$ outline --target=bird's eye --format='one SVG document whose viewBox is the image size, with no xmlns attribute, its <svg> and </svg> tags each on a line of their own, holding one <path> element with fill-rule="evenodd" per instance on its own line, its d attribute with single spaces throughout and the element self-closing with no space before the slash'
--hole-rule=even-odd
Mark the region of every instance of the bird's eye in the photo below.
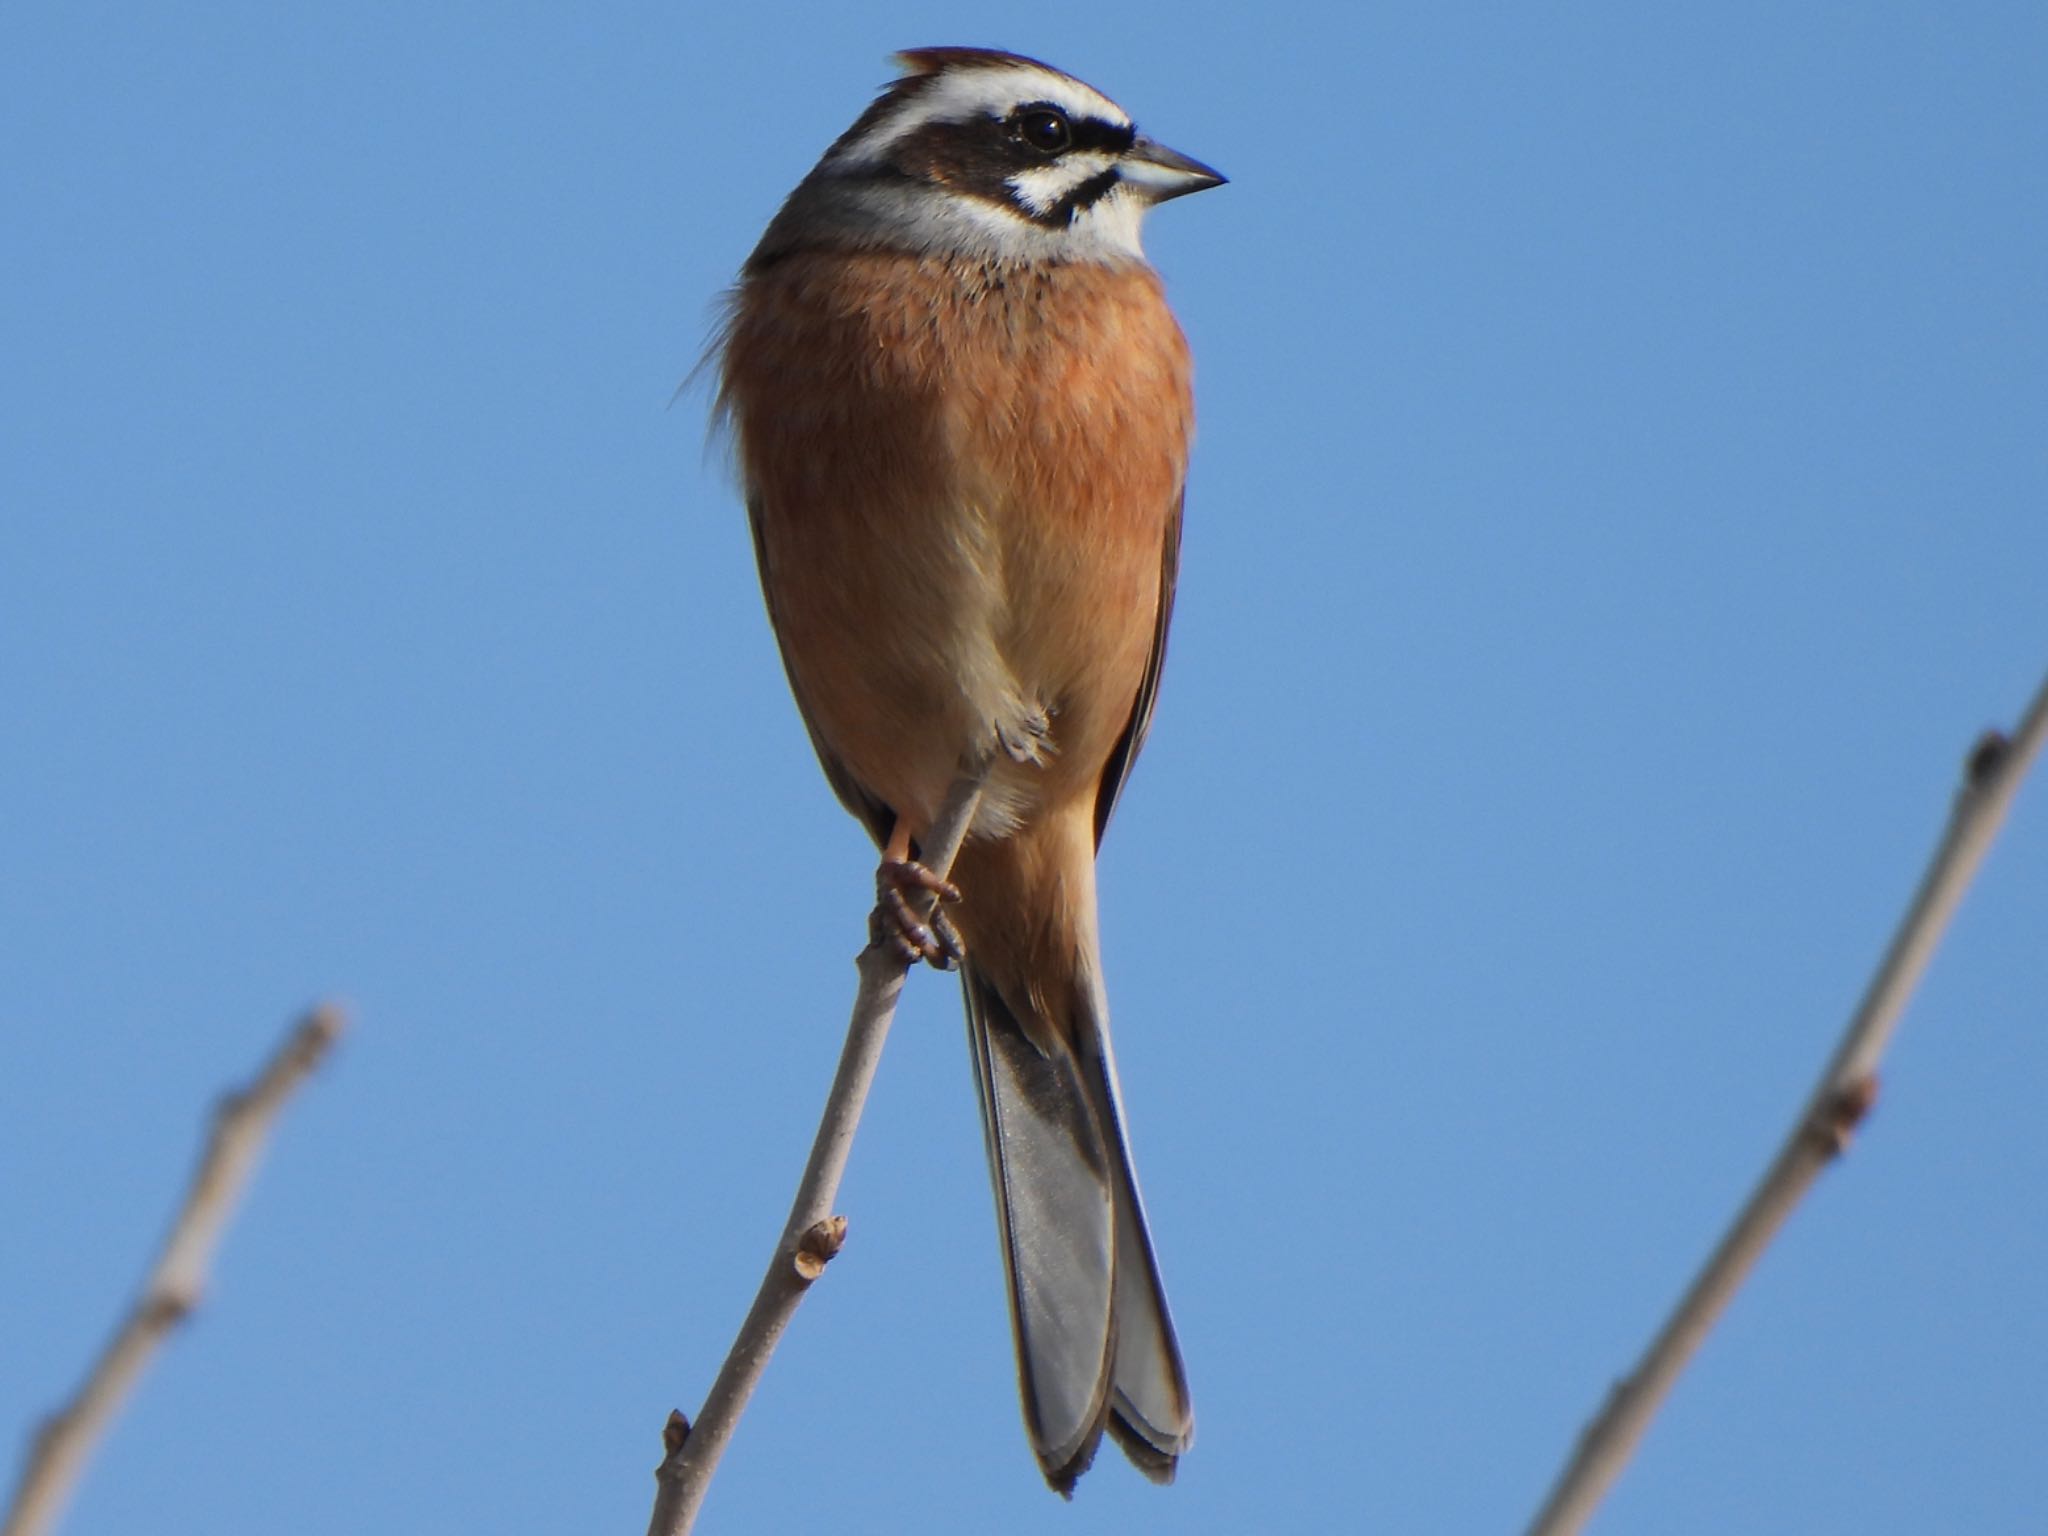
<svg viewBox="0 0 2048 1536">
<path fill-rule="evenodd" d="M 1027 146 L 1047 156 L 1057 154 L 1069 147 L 1072 141 L 1072 130 L 1066 115 L 1055 108 L 1037 107 L 1024 110 L 1016 120 L 1017 131 Z"/>
</svg>

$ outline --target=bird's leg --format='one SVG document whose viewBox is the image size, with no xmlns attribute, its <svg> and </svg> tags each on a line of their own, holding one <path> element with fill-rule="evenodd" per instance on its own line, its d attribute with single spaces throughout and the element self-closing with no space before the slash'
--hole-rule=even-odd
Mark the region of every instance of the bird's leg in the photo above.
<svg viewBox="0 0 2048 1536">
<path fill-rule="evenodd" d="M 937 904 L 960 900 L 960 889 L 910 857 L 910 831 L 907 821 L 899 817 L 884 851 L 876 876 L 878 903 L 869 923 L 872 938 L 889 943 L 908 964 L 923 960 L 942 970 L 953 970 L 966 955 L 959 933 Z M 911 905 L 909 892 L 929 892 L 938 898 L 925 919 Z"/>
</svg>

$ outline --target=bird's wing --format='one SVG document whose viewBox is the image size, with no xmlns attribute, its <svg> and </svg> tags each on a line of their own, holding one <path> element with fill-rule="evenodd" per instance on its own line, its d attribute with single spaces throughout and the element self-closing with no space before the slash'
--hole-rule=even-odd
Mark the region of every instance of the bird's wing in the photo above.
<svg viewBox="0 0 2048 1536">
<path fill-rule="evenodd" d="M 791 691 L 826 778 L 840 802 L 868 828 L 878 846 L 885 846 L 896 821 L 895 811 L 859 783 L 841 760 L 832 752 L 814 724 L 812 712 L 799 687 L 787 653 L 782 644 L 783 627 L 768 577 L 769 570 L 758 497 L 749 496 L 747 506 L 757 568 L 762 584 L 763 595 Z"/>
<path fill-rule="evenodd" d="M 1184 501 L 1184 495 L 1177 497 L 1166 522 L 1158 605 L 1150 654 L 1135 697 L 1130 720 L 1109 757 L 1098 789 L 1095 813 L 1095 841 L 1099 846 L 1123 787 L 1148 735 L 1158 693 L 1177 583 Z"/>
</svg>

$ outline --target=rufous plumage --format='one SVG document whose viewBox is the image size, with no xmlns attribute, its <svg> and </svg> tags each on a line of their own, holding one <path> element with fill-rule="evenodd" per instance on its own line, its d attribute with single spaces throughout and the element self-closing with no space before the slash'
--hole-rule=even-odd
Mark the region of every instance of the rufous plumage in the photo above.
<svg viewBox="0 0 2048 1536">
<path fill-rule="evenodd" d="M 1189 351 L 1137 238 L 1146 208 L 1224 178 L 1137 133 L 1123 109 L 1072 77 L 1016 54 L 930 48 L 900 56 L 905 69 L 791 194 L 744 268 L 719 349 L 720 409 L 733 434 L 766 601 L 792 690 L 832 787 L 884 849 L 883 886 L 935 884 L 914 865 L 921 841 L 962 773 L 986 773 L 981 808 L 950 875 L 959 896 L 935 931 L 906 916 L 903 943 L 942 964 L 964 949 L 962 969 L 1015 1328 L 1027 1428 L 1046 1478 L 1064 1493 L 1090 1462 L 1105 1428 L 1148 1475 L 1165 1482 L 1193 1436 L 1192 1403 L 1134 1175 L 1110 1042 L 1097 921 L 1095 851 L 1150 722 L 1171 614 L 1193 411 Z"/>
</svg>

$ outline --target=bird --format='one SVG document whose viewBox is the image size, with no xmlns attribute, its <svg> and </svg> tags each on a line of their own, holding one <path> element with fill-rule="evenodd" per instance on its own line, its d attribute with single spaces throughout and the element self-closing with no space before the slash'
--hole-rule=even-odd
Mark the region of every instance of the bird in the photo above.
<svg viewBox="0 0 2048 1536">
<path fill-rule="evenodd" d="M 1134 1169 L 1109 1030 L 1097 914 L 1095 854 L 1152 721 L 1175 592 L 1193 411 L 1190 351 L 1139 238 L 1149 208 L 1227 179 L 1140 132 L 1124 109 L 1085 82 L 1032 58 L 989 48 L 927 47 L 894 56 L 902 69 L 784 200 L 744 265 L 709 353 L 719 379 L 713 417 L 730 437 L 766 605 L 791 690 L 831 788 L 880 846 L 878 915 L 903 957 L 960 971 L 1000 1230 L 1026 1430 L 1046 1482 L 1069 1498 L 1107 1432 L 1146 1477 L 1169 1483 L 1194 1434 L 1191 1396 Z M 983 795 L 948 879 L 919 862 L 923 841 L 956 781 L 982 774 Z M 927 921 L 905 896 L 928 891 L 946 899 Z"/>
</svg>

